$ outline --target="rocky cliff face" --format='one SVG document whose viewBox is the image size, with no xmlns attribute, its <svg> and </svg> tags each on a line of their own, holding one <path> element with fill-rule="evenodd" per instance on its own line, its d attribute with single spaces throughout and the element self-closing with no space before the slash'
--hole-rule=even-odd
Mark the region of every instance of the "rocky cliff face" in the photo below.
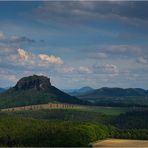
<svg viewBox="0 0 148 148">
<path fill-rule="evenodd" d="M 25 77 L 19 80 L 15 86 L 14 88 L 17 90 L 27 90 L 31 89 L 36 90 L 48 90 L 51 86 L 50 79 L 44 76 L 32 75 L 34 76 Z"/>
</svg>

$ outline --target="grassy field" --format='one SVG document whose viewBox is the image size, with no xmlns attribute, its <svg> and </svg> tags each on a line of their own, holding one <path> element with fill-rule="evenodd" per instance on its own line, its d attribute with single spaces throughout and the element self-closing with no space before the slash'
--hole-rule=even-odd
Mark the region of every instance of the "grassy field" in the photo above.
<svg viewBox="0 0 148 148">
<path fill-rule="evenodd" d="M 148 140 L 133 140 L 119 139 L 109 139 L 107 140 L 99 141 L 94 144 L 93 145 L 94 148 L 97 147 L 148 147 Z"/>
<path fill-rule="evenodd" d="M 88 111 L 93 112 L 97 112 L 102 113 L 108 115 L 119 115 L 119 114 L 127 112 L 133 110 L 131 108 L 125 107 L 87 107 L 83 108 L 76 108 L 79 110 Z"/>
<path fill-rule="evenodd" d="M 2 109 L 2 111 L 14 111 L 29 110 L 33 110 L 48 109 L 74 109 L 84 111 L 96 112 L 101 113 L 108 115 L 119 115 L 119 114 L 127 112 L 132 110 L 132 108 L 124 107 L 105 107 L 89 106 L 80 105 L 64 104 L 56 104 L 50 103 L 48 104 L 32 105 L 31 106 L 17 107 L 12 108 Z"/>
</svg>

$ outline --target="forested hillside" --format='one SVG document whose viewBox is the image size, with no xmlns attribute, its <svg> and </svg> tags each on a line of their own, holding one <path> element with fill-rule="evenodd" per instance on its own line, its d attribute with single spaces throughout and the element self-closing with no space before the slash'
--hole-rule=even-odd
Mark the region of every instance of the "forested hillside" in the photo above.
<svg viewBox="0 0 148 148">
<path fill-rule="evenodd" d="M 15 86 L 9 89 L 0 95 L 0 108 L 6 108 L 19 106 L 23 106 L 39 104 L 45 104 L 51 102 L 51 103 L 58 102 L 62 103 L 79 104 L 88 104 L 88 102 L 86 101 L 81 100 L 75 97 L 73 97 L 63 92 L 55 87 L 51 85 L 50 80 L 49 78 L 42 76 L 32 75 L 34 76 L 25 77 L 19 80 Z"/>
<path fill-rule="evenodd" d="M 147 110 L 139 111 L 135 111 L 119 115 L 119 116 L 104 115 L 96 112 L 74 110 L 54 109 L 52 110 L 42 110 L 34 111 L 32 110 L 28 111 L 8 112 L 0 112 L 0 146 L 43 146 L 85 146 L 89 146 L 93 142 L 103 139 L 110 138 L 139 139 L 148 140 L 148 127 L 147 129 L 148 121 L 146 117 L 147 115 Z M 127 120 L 124 116 L 128 115 Z M 142 125 L 139 128 L 138 125 Z"/>
<path fill-rule="evenodd" d="M 58 147 L 58 146 L 62 147 L 66 146 L 70 147 L 79 146 L 88 146 L 90 143 L 95 141 L 99 139 L 103 139 L 109 137 L 110 137 L 110 131 L 109 133 L 110 128 L 100 124 L 95 124 L 75 122 L 59 122 L 53 121 L 55 122 L 39 120 L 23 118 L 16 118 L 8 117 L 4 116 L 6 117 L 1 117 L 0 122 L 0 146 L 5 146 L 12 147 L 10 146 L 16 147 L 14 146 L 29 147 L 50 147 L 50 146 L 54 147 Z"/>
</svg>

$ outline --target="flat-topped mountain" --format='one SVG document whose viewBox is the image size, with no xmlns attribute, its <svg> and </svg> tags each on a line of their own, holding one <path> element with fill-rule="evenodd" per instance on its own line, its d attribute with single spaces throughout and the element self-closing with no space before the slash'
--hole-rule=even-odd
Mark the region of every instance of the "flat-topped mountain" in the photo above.
<svg viewBox="0 0 148 148">
<path fill-rule="evenodd" d="M 63 92 L 55 87 L 51 85 L 50 78 L 48 78 L 44 76 L 32 75 L 34 76 L 25 77 L 19 80 L 15 86 L 9 89 L 0 95 L 0 108 L 6 108 L 10 107 L 21 106 L 37 104 L 45 104 L 50 102 L 53 103 L 62 103 L 81 104 L 87 104 L 87 101 L 83 101 L 75 97 L 73 97 Z"/>
<path fill-rule="evenodd" d="M 25 77 L 19 80 L 14 88 L 17 90 L 30 90 L 28 89 L 37 90 L 47 90 L 51 87 L 50 78 L 48 78 L 44 76 L 32 75 L 34 76 Z"/>
</svg>

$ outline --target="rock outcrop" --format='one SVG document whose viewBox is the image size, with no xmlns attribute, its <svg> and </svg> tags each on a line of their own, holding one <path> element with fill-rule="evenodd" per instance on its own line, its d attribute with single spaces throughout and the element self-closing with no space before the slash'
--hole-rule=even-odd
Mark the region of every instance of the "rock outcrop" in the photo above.
<svg viewBox="0 0 148 148">
<path fill-rule="evenodd" d="M 7 108 L 21 106 L 35 105 L 39 104 L 58 103 L 79 104 L 85 104 L 88 102 L 84 101 L 83 101 L 75 97 L 69 95 L 63 92 L 57 88 L 51 85 L 50 80 L 51 79 L 44 76 L 32 75 L 34 76 L 31 76 L 25 77 L 19 80 L 15 86 L 9 89 L 0 95 L 0 108 Z"/>
<path fill-rule="evenodd" d="M 48 78 L 44 76 L 32 75 L 34 76 L 25 77 L 19 80 L 14 88 L 17 90 L 27 90 L 31 89 L 36 90 L 47 90 L 51 87 L 50 78 Z"/>
</svg>

